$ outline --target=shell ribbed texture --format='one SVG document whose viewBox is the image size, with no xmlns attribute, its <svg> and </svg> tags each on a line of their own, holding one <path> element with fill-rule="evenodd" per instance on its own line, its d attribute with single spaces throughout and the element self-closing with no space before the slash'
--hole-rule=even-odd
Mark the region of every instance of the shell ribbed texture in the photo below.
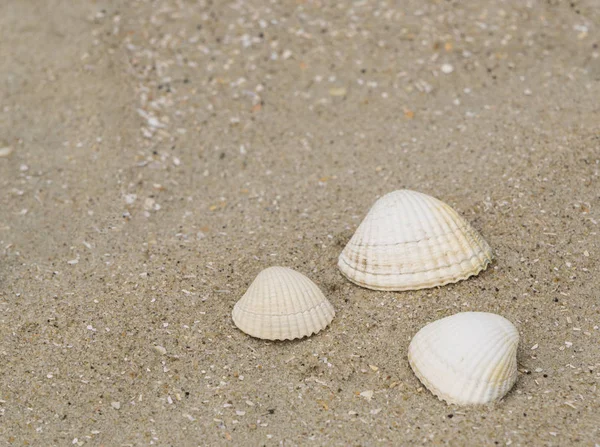
<svg viewBox="0 0 600 447">
<path fill-rule="evenodd" d="M 358 285 L 375 290 L 413 290 L 438 286 L 459 281 L 482 271 L 491 263 L 493 256 L 491 248 L 475 229 L 448 205 L 426 194 L 408 190 L 399 190 L 385 195 L 375 203 L 339 257 L 338 267 L 347 278 Z"/>
<path fill-rule="evenodd" d="M 260 272 L 247 291 L 234 307 L 232 314 L 235 325 L 249 335 L 259 338 L 273 340 L 290 340 L 311 335 L 318 332 L 328 326 L 335 314 L 334 308 L 315 284 L 305 276 L 291 269 L 283 267 L 271 267 Z"/>
<path fill-rule="evenodd" d="M 438 320 L 425 326 L 418 332 L 410 343 L 408 356 L 411 367 L 423 384 L 437 397 L 449 403 L 466 405 L 471 404 L 482 404 L 501 399 L 513 386 L 517 377 L 517 365 L 516 354 L 519 338 L 518 331 L 510 321 L 498 315 L 481 312 L 464 312 Z"/>
</svg>

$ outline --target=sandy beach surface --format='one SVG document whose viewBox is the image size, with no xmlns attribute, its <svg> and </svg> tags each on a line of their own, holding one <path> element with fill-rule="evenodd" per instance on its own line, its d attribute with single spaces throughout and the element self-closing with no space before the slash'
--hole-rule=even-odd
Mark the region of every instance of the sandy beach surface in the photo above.
<svg viewBox="0 0 600 447">
<path fill-rule="evenodd" d="M 388 445 L 591 446 L 600 445 L 600 260 L 600 3 L 596 1 L 361 1 L 173 0 L 131 1 L 5 0 L 0 3 L 0 440 L 2 446 Z M 410 292 L 374 292 L 352 285 L 336 270 L 337 257 L 375 199 L 401 187 L 428 193 L 450 204 L 485 237 L 497 258 L 481 275 L 446 287 Z M 427 323 L 464 310 L 497 312 L 513 322 L 520 332 L 518 383 L 501 402 L 479 407 L 448 406 L 423 387 L 411 370 L 405 353 L 412 336 Z M 310 339 L 275 343 L 250 338 L 233 326 L 231 309 L 261 269 L 274 265 L 291 267 L 313 279 L 338 312 L 330 327 Z"/>
</svg>

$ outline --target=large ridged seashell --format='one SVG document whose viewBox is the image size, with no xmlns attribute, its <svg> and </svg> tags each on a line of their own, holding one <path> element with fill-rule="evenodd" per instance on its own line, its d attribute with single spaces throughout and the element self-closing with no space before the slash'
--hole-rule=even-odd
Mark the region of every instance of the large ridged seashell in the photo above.
<svg viewBox="0 0 600 447">
<path fill-rule="evenodd" d="M 518 331 L 510 321 L 496 314 L 481 312 L 463 312 L 438 320 L 423 327 L 414 337 L 409 345 L 408 358 L 411 366 L 417 377 L 433 394 L 451 404 L 482 404 L 501 399 L 510 390 L 517 378 L 517 360 L 516 355 L 519 338 Z"/>
<path fill-rule="evenodd" d="M 271 340 L 290 340 L 304 337 L 317 333 L 329 325 L 335 314 L 334 308 L 323 294 L 316 284 L 300 273 L 291 269 L 283 267 L 270 267 L 260 272 L 241 299 L 235 305 L 232 313 L 233 321 L 240 330 L 254 337 Z"/>
<path fill-rule="evenodd" d="M 451 207 L 437 199 L 422 193 L 408 190 L 399 190 L 390 193 L 377 200 L 340 255 L 338 262 L 339 270 L 351 281 L 368 289 L 397 291 L 422 289 L 453 283 L 477 274 L 489 265 L 493 257 L 492 250 L 480 234 Z"/>
</svg>

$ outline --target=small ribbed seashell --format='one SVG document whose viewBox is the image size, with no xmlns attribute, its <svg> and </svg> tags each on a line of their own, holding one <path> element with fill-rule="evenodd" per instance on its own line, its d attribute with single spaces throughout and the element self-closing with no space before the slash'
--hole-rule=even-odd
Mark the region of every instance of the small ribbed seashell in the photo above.
<svg viewBox="0 0 600 447">
<path fill-rule="evenodd" d="M 490 264 L 493 257 L 491 248 L 472 226 L 448 205 L 426 194 L 408 190 L 399 190 L 390 193 L 377 200 L 340 255 L 338 262 L 339 270 L 351 281 L 368 289 L 397 291 L 422 289 L 453 283 L 477 274 Z"/>
<path fill-rule="evenodd" d="M 232 314 L 233 320 L 237 327 L 246 333 L 254 337 L 271 340 L 291 340 L 308 336 L 317 333 L 329 325 L 335 314 L 334 308 L 323 294 L 316 284 L 300 273 L 291 269 L 283 267 L 270 267 L 260 272 L 241 299 L 235 305 Z"/>
<path fill-rule="evenodd" d="M 408 359 L 413 370 L 422 383 L 438 398 L 452 404 L 482 404 L 501 399 L 510 390 L 517 378 L 517 360 L 516 355 L 519 338 L 518 331 L 510 321 L 496 314 L 481 312 L 463 312 L 438 320 L 423 327 L 413 338 L 408 348 Z"/>
</svg>

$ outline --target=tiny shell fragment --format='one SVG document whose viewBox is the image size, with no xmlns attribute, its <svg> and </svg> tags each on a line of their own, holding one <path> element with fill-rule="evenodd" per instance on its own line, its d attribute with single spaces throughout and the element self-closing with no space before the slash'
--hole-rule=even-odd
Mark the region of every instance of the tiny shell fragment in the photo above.
<svg viewBox="0 0 600 447">
<path fill-rule="evenodd" d="M 3 147 L 1 148 L 0 149 L 0 158 L 3 157 L 8 157 L 13 151 L 12 147 Z"/>
<path fill-rule="evenodd" d="M 329 89 L 329 94 L 332 96 L 342 96 L 346 95 L 346 88 L 342 87 L 335 87 Z"/>
<path fill-rule="evenodd" d="M 166 348 L 165 348 L 162 346 L 156 345 L 158 346 L 154 346 L 154 350 L 160 354 L 163 355 L 165 355 L 167 352 Z"/>
</svg>

